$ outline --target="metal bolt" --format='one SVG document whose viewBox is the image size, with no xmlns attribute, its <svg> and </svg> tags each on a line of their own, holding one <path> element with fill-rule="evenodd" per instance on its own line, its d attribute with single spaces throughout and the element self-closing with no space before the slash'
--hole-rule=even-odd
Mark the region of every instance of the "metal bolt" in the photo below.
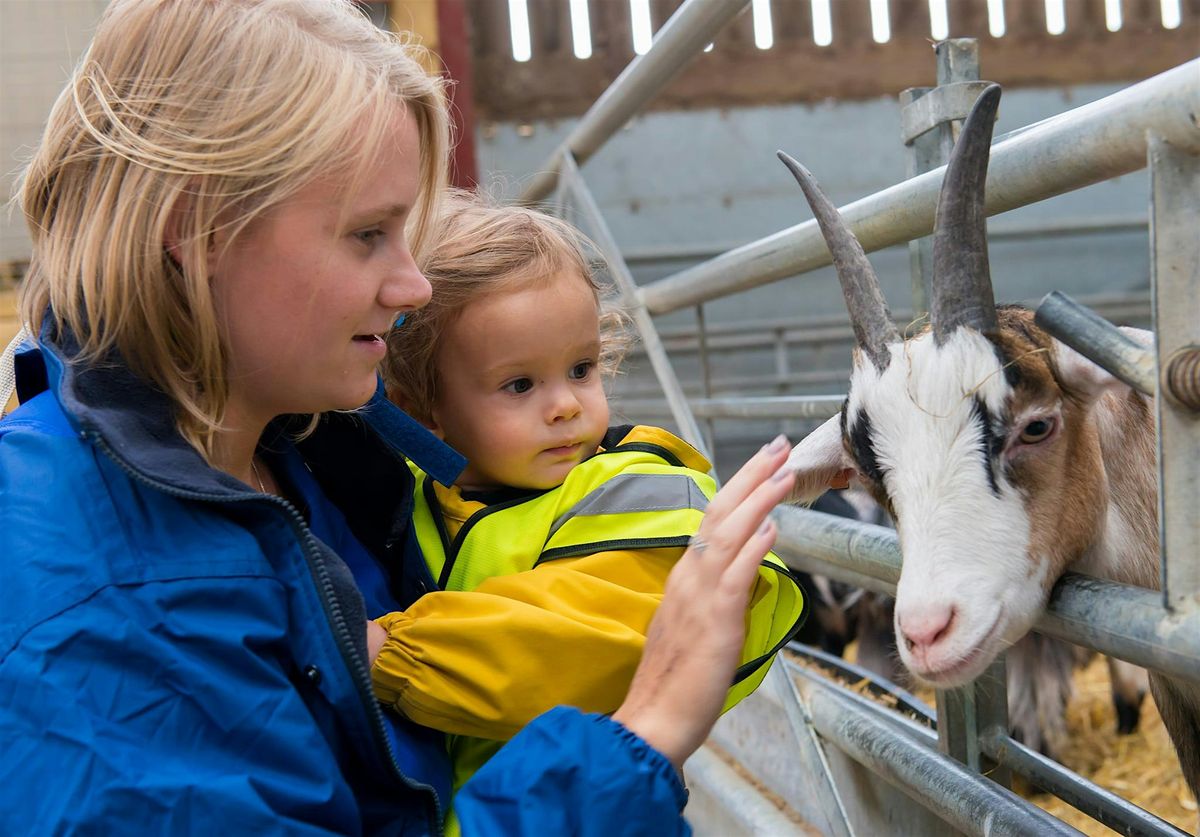
<svg viewBox="0 0 1200 837">
<path fill-rule="evenodd" d="M 1175 403 L 1193 411 L 1200 412 L 1200 346 L 1187 346 L 1176 351 L 1168 358 L 1162 378 L 1164 393 Z"/>
</svg>

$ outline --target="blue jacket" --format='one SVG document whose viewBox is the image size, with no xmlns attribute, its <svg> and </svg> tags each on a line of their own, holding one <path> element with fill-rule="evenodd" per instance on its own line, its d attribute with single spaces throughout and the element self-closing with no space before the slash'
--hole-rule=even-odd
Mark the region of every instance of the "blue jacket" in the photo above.
<svg viewBox="0 0 1200 837">
<path fill-rule="evenodd" d="M 288 454 L 316 487 L 311 510 L 257 492 L 209 466 L 175 433 L 169 402 L 117 362 L 81 371 L 66 361 L 75 348 L 68 336 L 19 357 L 20 408 L 0 423 L 0 833 L 439 833 L 450 775 L 441 735 L 382 712 L 370 692 L 363 622 L 382 608 L 401 609 L 433 586 L 410 529 L 411 475 L 400 453 L 449 483 L 462 460 L 379 396 L 356 415 L 333 415 Z M 464 833 L 674 833 L 687 830 L 679 814 L 685 794 L 667 760 L 610 720 L 559 708 L 532 723 L 458 798 Z M 348 566 L 329 546 L 355 553 Z"/>
</svg>

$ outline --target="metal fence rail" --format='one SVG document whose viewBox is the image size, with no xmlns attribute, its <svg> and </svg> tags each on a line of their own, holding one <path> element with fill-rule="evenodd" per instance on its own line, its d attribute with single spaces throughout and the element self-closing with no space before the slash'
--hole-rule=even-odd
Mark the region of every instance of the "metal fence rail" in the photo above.
<svg viewBox="0 0 1200 837">
<path fill-rule="evenodd" d="M 1147 165 L 1147 131 L 1153 131 L 1181 152 L 1200 153 L 1200 133 L 1190 115 L 1200 111 L 1200 61 L 1195 60 L 1105 98 L 1000 137 L 992 147 L 985 192 L 987 213 L 994 215 L 1143 168 Z M 829 265 L 830 255 L 814 219 L 789 228 L 641 288 L 641 301 L 652 314 L 659 315 Z M 842 207 L 840 212 L 867 252 L 929 235 L 932 229 L 937 196 L 944 171 L 943 166 Z"/>
<path fill-rule="evenodd" d="M 1124 344 L 1121 363 L 1102 352 L 1088 355 L 1147 393 L 1158 391 L 1164 583 L 1162 593 L 1072 574 L 1060 580 L 1035 630 L 1177 677 L 1200 683 L 1200 562 L 1196 552 L 1200 523 L 1200 403 L 1200 352 L 1200 247 L 1193 224 L 1200 214 L 1200 137 L 1194 118 L 1200 111 L 1200 58 L 1101 100 L 1001 137 L 993 146 L 986 189 L 988 214 L 1002 212 L 1142 168 L 1150 162 L 1154 192 L 1151 219 L 1155 319 L 1160 331 L 1155 352 Z M 744 0 L 688 0 L 666 24 L 651 52 L 635 60 L 592 108 L 523 197 L 528 202 L 556 192 L 560 212 L 570 201 L 594 234 L 629 305 L 675 420 L 687 439 L 704 449 L 700 418 L 820 418 L 834 414 L 843 396 L 713 398 L 706 361 L 708 336 L 702 322 L 697 338 L 705 375 L 705 399 L 687 399 L 651 317 L 828 265 L 830 256 L 815 221 L 800 224 L 638 289 L 578 168 L 745 4 Z M 1135 806 L 1024 750 L 1007 735 L 1002 658 L 971 688 L 939 693 L 939 754 L 832 690 L 808 695 L 809 722 L 822 736 L 960 829 L 972 833 L 1021 833 L 1044 815 L 978 773 L 988 756 L 1001 767 L 1025 774 L 1089 814 L 1128 833 L 1164 834 L 1175 830 Z M 893 531 L 796 508 L 779 508 L 779 552 L 793 567 L 814 571 L 873 590 L 892 593 L 900 572 L 900 551 Z M 943 169 L 937 168 L 848 205 L 841 212 L 868 252 L 929 234 Z M 1108 323 L 1075 316 L 1061 329 L 1073 346 L 1115 345 Z M 1071 307 L 1052 298 L 1041 319 L 1059 320 Z M 1069 830 L 1049 817 L 1040 833 Z M 624 407 L 649 408 L 647 403 L 625 402 Z"/>
</svg>

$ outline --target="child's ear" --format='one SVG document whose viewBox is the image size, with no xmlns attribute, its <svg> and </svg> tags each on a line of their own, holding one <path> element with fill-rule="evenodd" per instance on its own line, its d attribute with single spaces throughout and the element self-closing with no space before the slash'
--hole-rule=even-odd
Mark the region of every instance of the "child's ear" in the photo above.
<svg viewBox="0 0 1200 837">
<path fill-rule="evenodd" d="M 440 440 L 445 441 L 445 435 L 439 424 L 435 420 L 431 419 L 430 421 L 425 421 L 421 422 L 424 426 Z"/>
<path fill-rule="evenodd" d="M 429 419 L 419 419 L 413 412 L 413 404 L 393 389 L 388 386 L 388 398 L 390 402 L 421 423 L 421 425 L 440 440 L 445 441 L 446 437 L 438 420 L 437 410 L 431 410 Z"/>
</svg>

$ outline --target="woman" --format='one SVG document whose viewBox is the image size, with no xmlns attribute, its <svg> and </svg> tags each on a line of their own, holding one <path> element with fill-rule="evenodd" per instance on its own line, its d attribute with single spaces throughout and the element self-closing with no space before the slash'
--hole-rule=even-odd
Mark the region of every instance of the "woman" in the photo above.
<svg viewBox="0 0 1200 837">
<path fill-rule="evenodd" d="M 437 735 L 380 711 L 370 692 L 365 623 L 369 608 L 403 609 L 428 586 L 410 526 L 409 455 L 425 472 L 452 482 L 462 460 L 389 405 L 375 390 L 385 333 L 398 314 L 423 305 L 430 289 L 413 262 L 444 177 L 448 129 L 441 91 L 402 45 L 374 28 L 342 0 L 113 0 L 73 78 L 51 113 L 42 145 L 23 176 L 21 199 L 35 245 L 21 307 L 40 344 L 20 357 L 22 407 L 0 425 L 0 739 L 0 831 L 303 831 L 439 833 L 450 773 Z M 555 828 L 582 833 L 631 829 L 680 831 L 683 793 L 675 770 L 703 739 L 718 710 L 740 649 L 747 590 L 775 532 L 761 521 L 790 485 L 790 476 L 768 479 L 785 461 L 785 443 L 758 454 L 711 504 L 701 537 L 673 572 L 631 693 L 612 719 L 560 708 L 536 720 L 464 789 L 458 806 L 465 833 Z M 444 628 L 470 641 L 470 624 L 446 618 Z"/>
</svg>

